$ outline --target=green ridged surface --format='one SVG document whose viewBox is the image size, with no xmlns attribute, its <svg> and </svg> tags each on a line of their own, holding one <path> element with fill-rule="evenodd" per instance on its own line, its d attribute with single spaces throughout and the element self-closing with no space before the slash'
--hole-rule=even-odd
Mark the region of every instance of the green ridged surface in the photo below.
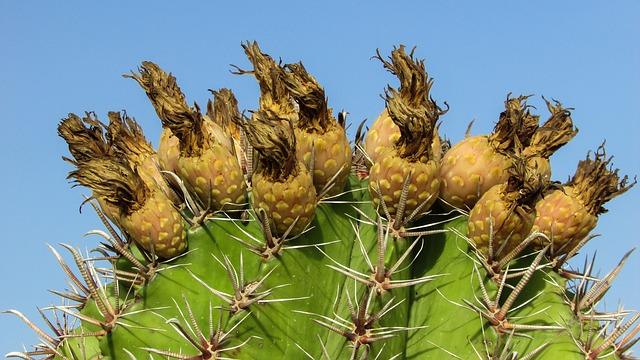
<svg viewBox="0 0 640 360">
<path fill-rule="evenodd" d="M 359 297 L 365 287 L 326 266 L 335 263 L 316 248 L 288 249 L 278 258 L 265 262 L 232 237 L 250 241 L 240 228 L 258 238 L 262 236 L 257 223 L 219 218 L 188 234 L 189 254 L 161 267 L 173 267 L 160 271 L 148 285 L 139 289 L 131 299 L 120 324 L 110 334 L 99 338 L 71 339 L 65 341 L 63 352 L 71 358 L 91 358 L 101 354 L 108 359 L 131 359 L 125 349 L 141 360 L 149 357 L 146 347 L 196 356 L 197 350 L 186 342 L 165 320 L 174 318 L 186 325 L 176 308 L 176 303 L 187 315 L 183 297 L 187 299 L 202 330 L 208 329 L 209 306 L 217 307 L 225 304 L 190 275 L 189 271 L 212 287 L 230 293 L 231 284 L 223 268 L 213 257 L 227 256 L 238 270 L 242 253 L 245 282 L 255 280 L 277 267 L 263 285 L 262 290 L 285 284 L 291 284 L 277 289 L 266 299 L 309 297 L 301 300 L 252 305 L 248 316 L 230 336 L 229 347 L 253 337 L 247 344 L 224 356 L 241 359 L 307 358 L 301 348 L 318 360 L 322 353 L 319 336 L 332 359 L 348 359 L 351 351 L 342 337 L 316 324 L 312 319 L 321 319 L 299 311 L 321 314 L 333 318 L 335 313 L 345 318 L 349 318 L 344 289 L 354 292 L 354 283 Z M 432 229 L 448 229 L 448 233 L 424 237 L 424 247 L 411 267 L 397 274 L 393 279 L 406 279 L 429 275 L 445 275 L 419 286 L 394 290 L 373 301 L 373 310 L 392 298 L 404 302 L 384 317 L 379 326 L 426 327 L 398 333 L 394 338 L 372 345 L 372 359 L 381 351 L 379 359 L 388 359 L 400 353 L 399 359 L 438 359 L 458 357 L 464 359 L 477 359 L 474 348 L 482 354 L 485 350 L 484 340 L 489 346 L 496 341 L 495 333 L 476 312 L 453 303 L 463 304 L 463 298 L 477 305 L 481 295 L 478 278 L 474 271 L 474 257 L 466 242 L 451 229 L 466 235 L 466 217 L 447 221 Z M 564 324 L 570 330 L 526 332 L 531 338 L 513 337 L 511 349 L 523 355 L 546 342 L 550 343 L 537 359 L 585 359 L 571 339 L 569 331 L 579 338 L 578 325 L 563 297 L 565 281 L 553 271 L 537 270 L 514 306 L 536 295 L 529 304 L 511 313 L 509 317 L 530 316 L 515 322 L 527 324 Z M 349 188 L 355 190 L 339 199 L 352 204 L 323 204 L 318 207 L 311 231 L 292 241 L 288 245 L 315 244 L 338 241 L 320 248 L 335 261 L 366 273 L 368 268 L 357 243 L 351 223 L 365 218 L 352 208 L 357 205 L 368 217 L 374 217 L 375 213 L 367 191 L 367 183 L 352 179 Z M 371 260 L 375 265 L 376 249 L 376 226 L 360 223 L 360 236 Z M 385 264 L 392 265 L 414 239 L 389 240 Z M 228 330 L 248 313 L 242 311 L 233 316 L 223 311 L 223 322 Z M 476 263 L 491 297 L 497 287 Z M 90 299 L 82 313 L 100 319 L 100 315 Z M 442 221 L 443 217 L 431 215 L 421 223 Z M 84 324 L 79 331 L 97 331 L 96 326 Z M 215 323 L 222 312 L 214 309 L 213 316 Z M 528 258 L 513 266 L 526 266 Z M 79 356 L 83 342 L 86 355 Z M 119 267 L 126 268 L 127 263 L 121 260 Z M 503 300 L 510 293 L 505 289 Z M 125 290 L 121 290 L 121 298 L 125 297 Z M 165 358 L 154 354 L 155 359 Z"/>
</svg>

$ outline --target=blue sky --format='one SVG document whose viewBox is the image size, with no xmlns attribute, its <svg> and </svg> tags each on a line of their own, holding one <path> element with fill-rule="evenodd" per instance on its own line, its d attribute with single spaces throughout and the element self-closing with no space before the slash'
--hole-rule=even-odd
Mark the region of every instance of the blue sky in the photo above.
<svg viewBox="0 0 640 360">
<path fill-rule="evenodd" d="M 259 92 L 253 78 L 230 75 L 230 64 L 248 66 L 239 42 L 257 39 L 265 51 L 288 62 L 301 60 L 325 87 L 333 109 L 348 109 L 351 120 L 374 119 L 384 106 L 379 95 L 392 78 L 372 56 L 377 48 L 388 54 L 394 44 L 417 45 L 417 56 L 426 58 L 428 71 L 435 79 L 433 97 L 448 102 L 452 109 L 443 117 L 442 132 L 455 142 L 461 139 L 468 122 L 475 118 L 474 134 L 489 132 L 508 92 L 543 95 L 556 98 L 575 109 L 573 118 L 580 130 L 578 137 L 553 157 L 554 178 L 563 180 L 574 171 L 576 162 L 606 138 L 608 152 L 615 155 L 614 163 L 625 174 L 640 174 L 639 110 L 640 90 L 640 1 L 572 1 L 502 2 L 470 1 L 390 2 L 374 1 L 201 2 L 153 1 L 87 2 L 75 1 L 30 3 L 26 1 L 1 1 L 0 10 L 0 150 L 3 171 L 0 177 L 0 233 L 3 255 L 0 265 L 0 309 L 17 308 L 36 319 L 35 307 L 50 305 L 57 300 L 45 290 L 65 288 L 65 278 L 44 244 L 64 242 L 91 249 L 96 240 L 83 238 L 85 231 L 100 227 L 94 213 L 77 211 L 86 189 L 71 189 L 65 178 L 69 167 L 59 158 L 68 151 L 56 134 L 57 122 L 69 112 L 93 110 L 106 119 L 106 111 L 125 109 L 144 126 L 147 136 L 156 144 L 161 127 L 150 104 L 135 83 L 120 76 L 145 60 L 153 60 L 175 74 L 189 99 L 205 105 L 209 88 L 230 87 L 235 91 L 243 109 L 253 109 Z M 625 251 L 639 244 L 640 190 L 636 189 L 611 202 L 596 231 L 604 235 L 588 245 L 581 256 L 598 252 L 597 268 L 604 272 L 612 268 Z M 627 308 L 640 309 L 637 274 L 640 270 L 640 253 L 633 255 L 606 299 L 610 309 L 621 301 Z M 36 338 L 17 318 L 0 316 L 0 354 L 34 343 Z M 546 109 L 538 96 L 532 101 L 546 119 Z"/>
</svg>

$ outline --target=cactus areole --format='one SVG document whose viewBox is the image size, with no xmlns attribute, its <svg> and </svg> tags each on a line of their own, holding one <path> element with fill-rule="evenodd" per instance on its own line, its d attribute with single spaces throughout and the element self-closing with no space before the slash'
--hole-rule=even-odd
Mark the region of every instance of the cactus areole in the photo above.
<svg viewBox="0 0 640 360">
<path fill-rule="evenodd" d="M 69 146 L 70 180 L 90 190 L 84 202 L 95 210 L 105 228 L 89 232 L 101 238 L 92 257 L 62 243 L 67 258 L 52 246 L 51 250 L 69 279 L 68 289 L 54 290 L 62 304 L 40 309 L 49 328 L 42 328 L 17 310 L 7 310 L 35 330 L 41 342 L 32 348 L 6 354 L 21 359 L 467 359 L 631 359 L 630 350 L 638 338 L 640 313 L 632 311 L 605 312 L 598 305 L 631 252 L 624 254 L 618 266 L 602 277 L 592 274 L 593 262 L 586 262 L 584 268 L 568 270 L 566 264 L 588 240 L 605 203 L 635 185 L 613 168 L 602 147 L 579 163 L 575 176 L 563 185 L 552 181 L 548 158 L 576 135 L 569 108 L 547 100 L 550 116 L 541 126 L 527 103 L 531 96 L 508 96 L 492 135 L 470 136 L 444 152 L 437 125 L 446 112 L 431 96 L 432 81 L 423 62 L 402 46 L 394 47 L 389 57 L 375 56 L 399 81 L 399 87 L 386 87 L 384 110 L 367 135 L 362 124 L 352 145 L 346 136 L 345 111 L 335 116 L 320 82 L 299 62 L 276 62 L 253 41 L 241 44 L 252 68 L 233 72 L 254 76 L 261 91 L 257 109 L 242 114 L 232 90 L 219 88 L 203 113 L 197 104 L 189 105 L 174 76 L 148 60 L 130 74 L 150 99 L 163 128 L 158 150 L 153 149 L 135 120 L 125 113 L 109 112 L 105 124 L 91 111 L 82 117 L 71 113 L 59 123 L 58 133 Z"/>
</svg>

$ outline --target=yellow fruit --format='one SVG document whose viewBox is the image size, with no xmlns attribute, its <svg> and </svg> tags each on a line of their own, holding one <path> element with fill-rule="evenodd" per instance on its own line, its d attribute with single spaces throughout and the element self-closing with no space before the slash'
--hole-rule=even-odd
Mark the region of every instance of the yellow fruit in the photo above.
<svg viewBox="0 0 640 360">
<path fill-rule="evenodd" d="M 305 165 L 298 160 L 296 153 L 296 138 L 293 127 L 299 120 L 298 113 L 294 107 L 285 81 L 286 75 L 284 69 L 275 63 L 271 57 L 261 52 L 257 42 L 243 44 L 246 53 L 255 68 L 252 72 L 260 85 L 261 93 L 258 110 L 253 113 L 252 120 L 242 124 L 249 142 L 258 155 L 256 168 L 252 175 L 252 208 L 257 212 L 264 210 L 277 237 L 283 235 L 291 228 L 287 236 L 295 236 L 304 230 L 313 219 L 317 200 L 312 176 Z M 321 120 L 317 119 L 307 125 L 319 124 Z M 317 104 L 314 100 L 305 104 Z M 308 111 L 306 115 L 311 115 L 315 111 Z M 330 120 L 323 117 L 323 122 Z M 327 105 L 321 102 L 319 106 Z M 326 114 L 326 110 L 319 112 Z M 319 130 L 327 129 L 323 127 Z"/>
<path fill-rule="evenodd" d="M 538 117 L 530 113 L 526 102 L 527 96 L 512 98 L 508 96 L 505 102 L 505 109 L 500 115 L 492 134 L 485 136 L 479 136 L 467 137 L 447 151 L 442 160 L 440 174 L 442 184 L 440 197 L 445 206 L 459 208 L 465 210 L 471 209 L 482 195 L 489 189 L 496 185 L 506 182 L 509 175 L 506 170 L 512 165 L 508 157 L 512 154 L 520 154 L 523 148 L 529 144 L 532 135 L 538 127 Z M 535 165 L 538 160 L 533 160 L 529 165 Z"/>
<path fill-rule="evenodd" d="M 451 148 L 443 157 L 439 174 L 442 184 L 440 191 L 440 198 L 447 204 L 454 207 L 464 209 L 471 209 L 482 195 L 489 189 L 496 185 L 505 183 L 508 177 L 507 170 L 511 163 L 507 157 L 495 151 L 490 144 L 487 136 L 475 136 L 466 138 Z"/>
<path fill-rule="evenodd" d="M 560 255 L 569 252 L 583 240 L 596 225 L 598 216 L 607 211 L 603 205 L 610 200 L 623 193 L 635 185 L 636 181 L 629 183 L 627 176 L 620 178 L 617 171 L 610 167 L 611 158 L 607 158 L 603 145 L 601 145 L 596 152 L 592 160 L 588 154 L 586 159 L 579 162 L 575 175 L 560 189 L 553 190 L 545 195 L 536 205 L 537 216 L 535 222 L 534 229 L 543 233 L 552 241 L 554 255 Z"/>
<path fill-rule="evenodd" d="M 138 244 L 150 253 L 155 253 L 159 258 L 166 259 L 180 255 L 187 248 L 186 233 L 181 216 L 173 206 L 170 200 L 160 192 L 155 192 L 152 196 L 148 197 L 142 207 L 128 215 L 124 215 L 121 222 L 124 229 L 134 240 Z"/>
<path fill-rule="evenodd" d="M 174 77 L 150 62 L 144 62 L 139 73 L 131 75 L 145 90 L 166 130 L 163 134 L 162 151 L 162 161 L 165 167 L 170 168 L 185 182 L 187 189 L 195 193 L 203 205 L 211 205 L 210 210 L 218 210 L 230 204 L 242 204 L 246 202 L 245 194 L 246 185 L 234 145 L 234 138 L 239 136 L 235 122 L 239 116 L 236 99 L 229 89 L 213 90 L 214 102 L 208 104 L 208 116 L 202 115 L 197 105 L 189 107 Z M 176 159 L 176 145 L 178 152 Z"/>
<path fill-rule="evenodd" d="M 212 209 L 220 209 L 224 208 L 228 210 L 230 204 L 242 204 L 246 202 L 246 187 L 241 169 L 236 158 L 231 156 L 227 149 L 220 145 L 215 144 L 206 149 L 198 156 L 189 156 L 183 155 L 179 157 L 177 175 L 185 181 L 188 189 L 196 194 L 204 205 L 208 205 L 210 199 Z M 237 206 L 232 206 L 232 208 L 237 208 Z"/>
<path fill-rule="evenodd" d="M 324 90 L 313 76 L 307 72 L 302 63 L 285 65 L 282 75 L 288 92 L 298 106 L 298 120 L 294 123 L 296 142 L 296 155 L 298 160 L 306 165 L 308 169 L 313 169 L 313 183 L 317 193 L 321 194 L 332 180 L 333 181 L 327 195 L 332 195 L 342 192 L 348 176 L 351 170 L 351 148 L 344 129 L 336 120 L 332 113 L 332 109 L 328 107 L 327 100 Z"/>
<path fill-rule="evenodd" d="M 414 59 L 412 54 L 407 56 L 402 45 L 392 51 L 390 61 L 386 61 L 378 53 L 378 58 L 388 70 L 400 79 L 400 88 L 396 89 L 389 87 L 386 92 L 386 109 L 372 127 L 374 131 L 368 134 L 365 145 L 374 161 L 369 174 L 370 178 L 369 188 L 372 197 L 377 205 L 382 198 L 391 216 L 400 216 L 402 222 L 419 206 L 421 215 L 428 211 L 438 197 L 440 187 L 439 170 L 442 149 L 436 126 L 439 117 L 447 111 L 440 108 L 429 95 L 433 81 L 425 71 L 424 61 Z M 407 198 L 402 200 L 403 185 L 410 174 L 410 179 L 406 184 Z M 395 133 L 394 126 L 399 136 L 392 143 L 387 142 Z M 401 207 L 405 207 L 402 214 L 397 213 Z M 410 220 L 419 219 L 417 215 Z"/>
<path fill-rule="evenodd" d="M 180 154 L 179 139 L 173 135 L 170 129 L 164 128 L 162 131 L 158 147 L 158 157 L 160 165 L 162 170 L 169 171 L 175 173 L 177 172 L 178 159 Z"/>
<path fill-rule="evenodd" d="M 568 252 L 581 240 L 587 236 L 589 232 L 595 228 L 597 221 L 597 216 L 589 213 L 586 207 L 578 198 L 573 187 L 567 186 L 562 189 L 554 190 L 550 193 L 544 196 L 536 205 L 536 216 L 533 230 L 543 232 L 553 243 L 553 250 L 559 250 L 564 253 Z M 540 240 L 535 243 L 539 246 L 544 245 Z"/>
<path fill-rule="evenodd" d="M 151 253 L 155 253 L 159 257 L 165 259 L 176 256 L 183 252 L 187 247 L 185 227 L 181 216 L 174 207 L 171 200 L 158 188 L 152 187 L 142 179 L 136 168 L 131 167 L 130 161 L 123 158 L 113 157 L 97 159 L 80 164 L 69 174 L 76 182 L 92 189 L 104 203 L 108 204 L 108 208 L 117 208 L 120 215 L 118 223 L 123 230 L 128 233 L 135 243 Z"/>
<path fill-rule="evenodd" d="M 487 256 L 489 255 L 489 241 L 491 240 L 494 255 L 501 257 L 506 255 L 523 241 L 530 233 L 535 217 L 535 210 L 531 209 L 527 211 L 522 208 L 514 207 L 513 203 L 505 199 L 506 185 L 500 184 L 494 186 L 484 193 L 470 212 L 468 222 L 468 236 L 475 244 L 477 249 Z M 492 225 L 493 232 L 490 231 Z"/>
<path fill-rule="evenodd" d="M 296 235 L 303 231 L 309 224 L 313 218 L 315 212 L 316 202 L 316 194 L 313 187 L 312 178 L 310 174 L 302 164 L 299 164 L 296 170 L 297 175 L 292 175 L 281 181 L 274 181 L 268 177 L 259 172 L 254 173 L 252 177 L 253 191 L 253 205 L 254 209 L 263 209 L 271 220 L 275 228 L 276 234 L 283 234 L 291 225 L 297 219 L 296 225 L 291 229 L 291 235 Z"/>
<path fill-rule="evenodd" d="M 375 194 L 372 199 L 377 206 L 380 201 L 380 195 L 384 200 L 391 215 L 395 215 L 399 204 L 403 185 L 407 176 L 412 172 L 408 187 L 408 194 L 405 209 L 405 215 L 411 214 L 417 207 L 426 202 L 422 210 L 427 211 L 437 199 L 440 186 L 440 180 L 438 174 L 439 167 L 435 160 L 431 160 L 412 162 L 397 155 L 395 151 L 389 149 L 381 154 L 379 161 L 375 163 L 371 169 L 369 187 L 371 194 Z"/>
</svg>

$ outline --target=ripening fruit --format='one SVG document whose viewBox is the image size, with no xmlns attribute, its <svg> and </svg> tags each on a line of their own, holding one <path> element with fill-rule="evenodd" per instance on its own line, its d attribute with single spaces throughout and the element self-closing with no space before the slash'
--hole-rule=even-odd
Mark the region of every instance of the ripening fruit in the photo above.
<svg viewBox="0 0 640 360">
<path fill-rule="evenodd" d="M 159 257 L 165 259 L 174 257 L 184 252 L 187 246 L 186 235 L 186 230 L 181 215 L 176 211 L 171 202 L 163 193 L 156 191 L 148 195 L 142 206 L 129 214 L 123 215 L 121 223 L 123 228 L 136 242 L 140 246 L 150 253 L 154 253 Z"/>
<path fill-rule="evenodd" d="M 84 121 L 91 127 L 84 129 L 85 141 L 91 134 L 93 142 L 85 142 L 85 147 L 79 146 L 80 137 L 71 135 L 69 129 L 76 129 L 75 135 L 84 133 L 78 126 L 84 126 L 76 115 L 71 115 L 60 124 L 59 133 L 68 143 L 75 160 L 69 160 L 76 168 L 68 175 L 76 182 L 91 189 L 94 195 L 99 201 L 106 215 L 115 219 L 115 223 L 128 233 L 134 242 L 149 252 L 165 259 L 180 255 L 187 247 L 186 232 L 183 221 L 166 191 L 164 182 L 155 163 L 155 155 L 136 122 L 127 116 L 123 119 L 117 111 L 109 113 L 110 122 L 108 129 L 92 116 Z M 109 131 L 105 137 L 103 130 Z"/>
<path fill-rule="evenodd" d="M 158 157 L 160 166 L 163 170 L 177 173 L 178 159 L 180 155 L 179 138 L 175 137 L 169 128 L 163 128 L 159 142 L 158 147 Z"/>
<path fill-rule="evenodd" d="M 301 163 L 297 163 L 296 168 L 292 169 L 290 175 L 283 179 L 276 179 L 267 171 L 255 171 L 252 177 L 253 191 L 253 206 L 255 210 L 263 209 L 273 224 L 276 233 L 281 235 L 285 233 L 295 220 L 296 224 L 288 234 L 297 235 L 303 231 L 313 219 L 316 205 L 316 196 L 310 173 Z"/>
<path fill-rule="evenodd" d="M 390 117 L 387 109 L 385 108 L 375 121 L 367 132 L 365 138 L 364 148 L 371 163 L 375 163 L 380 157 L 383 152 L 393 147 L 400 137 L 400 130 Z M 434 160 L 440 161 L 442 153 L 442 142 L 436 128 L 432 141 Z"/>
<path fill-rule="evenodd" d="M 189 107 L 174 77 L 150 62 L 143 62 L 139 73 L 129 76 L 137 81 L 146 92 L 163 124 L 179 141 L 179 154 L 176 164 L 173 158 L 165 156 L 166 166 L 175 166 L 174 172 L 185 182 L 188 189 L 196 194 L 204 206 L 208 206 L 212 211 L 224 208 L 240 208 L 246 201 L 246 185 L 241 167 L 236 155 L 229 124 L 236 121 L 239 116 L 236 100 L 230 90 L 224 89 L 214 92 L 214 103 L 210 111 L 210 116 L 203 116 L 197 106 Z M 225 121 L 219 124 L 214 122 L 211 116 Z M 169 153 L 176 150 L 162 148 Z M 168 146 L 171 137 L 165 141 Z"/>
<path fill-rule="evenodd" d="M 284 78 L 287 89 L 298 105 L 298 120 L 294 125 L 296 141 L 296 155 L 298 160 L 306 165 L 313 173 L 313 182 L 317 195 L 327 190 L 327 196 L 341 193 L 351 170 L 351 148 L 344 127 L 337 122 L 328 106 L 324 90 L 313 76 L 309 74 L 301 63 L 287 65 Z"/>
<path fill-rule="evenodd" d="M 400 130 L 390 117 L 387 109 L 385 108 L 368 130 L 365 139 L 364 148 L 368 156 L 372 163 L 376 162 L 384 151 L 393 147 L 400 137 Z"/>
<path fill-rule="evenodd" d="M 255 211 L 263 210 L 269 219 L 275 233 L 281 235 L 289 231 L 288 235 L 298 235 L 313 221 L 317 199 L 312 176 L 305 165 L 296 157 L 296 140 L 293 124 L 298 121 L 298 115 L 284 83 L 284 70 L 274 62 L 271 57 L 261 52 L 257 42 L 242 44 L 246 54 L 254 66 L 253 74 L 260 85 L 261 93 L 258 110 L 254 112 L 251 121 L 243 124 L 250 144 L 258 154 L 257 165 L 252 175 L 252 205 Z"/>
<path fill-rule="evenodd" d="M 505 256 L 522 242 L 530 233 L 535 217 L 535 202 L 545 185 L 543 178 L 532 169 L 527 167 L 525 158 L 514 159 L 514 165 L 509 169 L 510 175 L 506 183 L 495 185 L 483 194 L 470 212 L 468 220 L 468 236 L 475 244 L 476 248 L 488 257 L 500 258 Z M 488 251 L 491 244 L 492 252 Z"/>
<path fill-rule="evenodd" d="M 618 171 L 609 167 L 611 159 L 606 157 L 604 146 L 600 146 L 592 160 L 588 154 L 586 159 L 579 162 L 575 175 L 560 189 L 550 190 L 536 205 L 536 215 L 534 229 L 543 233 L 552 241 L 553 249 L 559 255 L 570 251 L 595 228 L 598 216 L 607 211 L 603 206 L 608 201 L 630 189 L 636 182 L 629 183 L 627 175 L 620 179 Z M 537 245 L 543 245 L 539 241 Z"/>
<path fill-rule="evenodd" d="M 538 125 L 538 116 L 532 115 L 526 102 L 527 96 L 512 98 L 508 96 L 505 102 L 505 109 L 500 115 L 492 134 L 487 135 L 467 137 L 449 150 L 442 159 L 440 173 L 442 184 L 440 191 L 440 198 L 445 205 L 462 209 L 471 209 L 482 195 L 495 185 L 506 183 L 509 175 L 507 170 L 512 165 L 508 155 L 521 150 L 528 145 L 531 137 Z"/>
<path fill-rule="evenodd" d="M 62 157 L 64 160 L 69 162 L 76 167 L 93 160 L 110 157 L 114 155 L 114 148 L 107 132 L 107 126 L 98 120 L 94 113 L 86 113 L 85 117 L 81 118 L 75 114 L 70 113 L 67 118 L 63 119 L 58 126 L 58 134 L 67 142 L 69 150 L 73 158 Z M 119 224 L 120 218 L 120 209 L 105 201 L 102 197 L 98 196 L 94 192 L 93 196 L 98 202 L 105 215 L 115 224 Z"/>
<path fill-rule="evenodd" d="M 221 105 L 222 109 L 215 110 L 213 103 L 210 99 L 207 104 L 207 113 L 204 117 L 203 125 L 205 133 L 214 141 L 224 145 L 228 150 L 236 153 L 240 164 L 244 156 L 244 150 L 240 144 L 241 134 L 242 129 L 235 124 L 236 119 L 228 119 L 228 114 L 237 113 L 237 102 L 232 92 L 227 89 L 222 89 L 212 92 L 227 99 L 216 103 L 229 105 Z M 169 128 L 163 128 L 159 142 L 158 149 L 158 156 L 161 168 L 164 170 L 177 173 L 178 165 L 178 159 L 180 156 L 180 141 L 172 132 Z M 221 129 L 228 129 L 227 133 Z M 229 111 L 225 108 L 230 107 Z"/>
<path fill-rule="evenodd" d="M 423 60 L 414 60 L 413 53 L 406 55 L 404 45 L 392 50 L 391 61 L 386 61 L 378 54 L 379 59 L 389 71 L 398 77 L 401 85 L 399 89 L 388 88 L 386 94 L 386 110 L 394 124 L 399 128 L 400 136 L 392 147 L 376 149 L 377 157 L 370 171 L 370 191 L 375 204 L 379 204 L 382 197 L 391 216 L 396 213 L 401 201 L 402 189 L 406 179 L 409 175 L 408 194 L 404 210 L 404 214 L 411 214 L 418 206 L 424 212 L 428 210 L 438 197 L 440 182 L 438 175 L 441 148 L 439 141 L 435 147 L 433 139 L 438 137 L 436 123 L 441 115 L 445 113 L 430 97 L 429 93 L 433 82 L 425 71 Z"/>
<path fill-rule="evenodd" d="M 578 131 L 573 125 L 570 109 L 562 107 L 561 102 L 555 101 L 555 105 L 545 99 L 546 104 L 551 114 L 549 119 L 533 133 L 530 143 L 523 151 L 523 155 L 528 158 L 528 165 L 535 168 L 544 178 L 549 180 L 551 177 L 551 168 L 549 160 L 550 156 L 576 136 Z"/>
<path fill-rule="evenodd" d="M 136 170 L 131 168 L 123 158 L 112 158 L 110 159 L 100 159 L 80 165 L 77 169 L 69 174 L 79 183 L 88 187 L 101 196 L 108 203 L 119 208 L 121 213 L 119 222 L 123 230 L 127 232 L 134 242 L 150 253 L 154 254 L 163 259 L 167 259 L 181 254 L 187 248 L 186 232 L 182 217 L 174 207 L 171 201 L 161 190 L 149 187 Z"/>
<path fill-rule="evenodd" d="M 468 209 L 472 208 L 480 197 L 489 189 L 496 185 L 505 183 L 508 177 L 507 169 L 510 165 L 509 158 L 497 152 L 491 147 L 489 136 L 473 136 L 465 139 L 452 147 L 443 157 L 440 172 L 442 183 L 440 194 L 442 201 L 457 208 Z"/>
</svg>

